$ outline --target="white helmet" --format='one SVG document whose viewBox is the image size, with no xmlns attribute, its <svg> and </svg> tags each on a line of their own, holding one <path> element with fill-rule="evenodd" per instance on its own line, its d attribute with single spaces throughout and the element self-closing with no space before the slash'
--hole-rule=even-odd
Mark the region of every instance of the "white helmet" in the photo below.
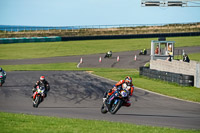
<svg viewBox="0 0 200 133">
<path fill-rule="evenodd" d="M 122 86 L 122 88 L 126 90 L 130 89 L 130 85 L 129 87 L 126 83 L 123 83 Z"/>
</svg>

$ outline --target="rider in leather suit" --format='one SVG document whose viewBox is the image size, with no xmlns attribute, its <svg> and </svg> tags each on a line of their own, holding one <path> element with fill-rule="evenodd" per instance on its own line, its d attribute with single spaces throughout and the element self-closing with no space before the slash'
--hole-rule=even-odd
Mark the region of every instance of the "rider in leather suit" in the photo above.
<svg viewBox="0 0 200 133">
<path fill-rule="evenodd" d="M 129 96 L 126 102 L 127 103 L 125 103 L 122 105 L 127 107 L 131 106 L 130 97 L 131 96 L 132 96 L 134 89 L 134 87 L 132 83 L 132 78 L 128 76 L 124 79 L 126 80 L 120 80 L 119 82 L 114 85 L 114 87 L 107 92 L 105 92 L 103 100 L 103 102 L 116 91 L 118 87 L 120 87 L 124 89 L 128 90 L 129 94 Z"/>
<path fill-rule="evenodd" d="M 34 84 L 32 91 L 33 91 L 33 95 L 34 93 L 37 89 L 35 88 L 39 85 L 40 86 L 44 86 L 45 88 L 45 92 L 44 90 L 45 97 L 47 97 L 47 93 L 50 89 L 50 86 L 48 82 L 45 78 L 45 76 L 41 76 L 39 81 L 37 81 L 35 85 Z M 33 96 L 32 95 L 32 97 L 33 97 Z"/>
</svg>

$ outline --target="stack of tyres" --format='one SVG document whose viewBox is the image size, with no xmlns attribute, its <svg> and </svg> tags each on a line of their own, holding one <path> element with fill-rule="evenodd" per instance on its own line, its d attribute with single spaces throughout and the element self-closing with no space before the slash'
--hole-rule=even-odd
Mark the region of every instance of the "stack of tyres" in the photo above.
<svg viewBox="0 0 200 133">
<path fill-rule="evenodd" d="M 147 76 L 147 69 L 143 68 L 143 76 Z"/>
<path fill-rule="evenodd" d="M 194 86 L 194 76 L 188 75 L 180 75 L 179 80 L 178 81 L 179 85 L 186 86 Z"/>
<path fill-rule="evenodd" d="M 139 75 L 143 75 L 143 68 L 145 67 L 139 67 Z"/>
<path fill-rule="evenodd" d="M 160 71 L 160 80 L 166 81 L 165 80 L 166 72 L 164 71 Z"/>
<path fill-rule="evenodd" d="M 171 82 L 176 83 L 178 83 L 178 80 L 176 76 L 178 74 L 174 73 L 171 73 Z"/>
<path fill-rule="evenodd" d="M 172 82 L 172 73 L 170 72 L 166 72 L 166 81 L 168 82 Z"/>
<path fill-rule="evenodd" d="M 140 75 L 142 75 L 150 78 L 157 79 L 158 79 L 169 82 L 176 83 L 182 86 L 194 86 L 194 76 L 190 75 L 185 75 L 177 73 L 168 72 L 164 71 L 160 71 L 151 69 L 148 68 L 150 67 L 140 67 Z"/>
<path fill-rule="evenodd" d="M 148 69 L 145 69 L 146 72 L 146 76 L 150 78 L 150 71 L 152 70 Z"/>
<path fill-rule="evenodd" d="M 151 78 L 155 78 L 156 72 L 156 70 L 154 70 L 150 69 L 150 73 L 149 77 Z"/>
<path fill-rule="evenodd" d="M 148 77 L 149 74 L 148 74 L 150 70 L 148 67 L 143 67 L 143 74 L 142 72 L 143 75 Z"/>
</svg>

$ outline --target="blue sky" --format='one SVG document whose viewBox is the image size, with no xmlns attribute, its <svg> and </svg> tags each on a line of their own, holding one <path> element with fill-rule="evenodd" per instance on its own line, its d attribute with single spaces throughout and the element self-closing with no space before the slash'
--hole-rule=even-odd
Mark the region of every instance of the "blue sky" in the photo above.
<svg viewBox="0 0 200 133">
<path fill-rule="evenodd" d="M 90 25 L 107 25 L 130 24 L 152 24 L 179 23 L 196 22 L 200 22 L 200 7 L 141 7 L 141 0 L 0 0 L 0 25 L 16 25 L 39 26 L 67 26 Z"/>
</svg>

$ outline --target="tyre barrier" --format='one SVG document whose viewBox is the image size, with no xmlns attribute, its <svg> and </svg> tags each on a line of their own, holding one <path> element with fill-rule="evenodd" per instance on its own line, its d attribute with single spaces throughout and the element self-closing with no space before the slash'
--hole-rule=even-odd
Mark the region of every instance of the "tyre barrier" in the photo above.
<svg viewBox="0 0 200 133">
<path fill-rule="evenodd" d="M 152 69 L 151 69 L 148 67 L 140 67 L 139 70 L 139 75 L 141 76 L 145 76 L 149 78 L 156 79 L 158 79 L 169 82 L 176 83 L 182 86 L 194 86 L 194 76 L 192 75 L 187 75 L 176 73 L 168 72 L 164 71 L 160 71 Z"/>
<path fill-rule="evenodd" d="M 36 42 L 52 42 L 61 41 L 61 37 L 57 36 L 53 36 L 51 37 L 28 37 L 14 38 L 0 38 L 0 44 L 17 43 L 21 43 Z"/>
<path fill-rule="evenodd" d="M 68 41 L 83 40 L 94 40 L 109 39 L 125 39 L 140 38 L 149 38 L 164 37 L 172 37 L 187 36 L 199 36 L 200 34 L 200 32 L 186 32 L 184 33 L 163 33 L 147 34 L 139 34 L 123 35 L 104 35 L 88 36 L 68 36 L 70 37 L 64 36 L 62 37 L 62 41 Z"/>
</svg>

